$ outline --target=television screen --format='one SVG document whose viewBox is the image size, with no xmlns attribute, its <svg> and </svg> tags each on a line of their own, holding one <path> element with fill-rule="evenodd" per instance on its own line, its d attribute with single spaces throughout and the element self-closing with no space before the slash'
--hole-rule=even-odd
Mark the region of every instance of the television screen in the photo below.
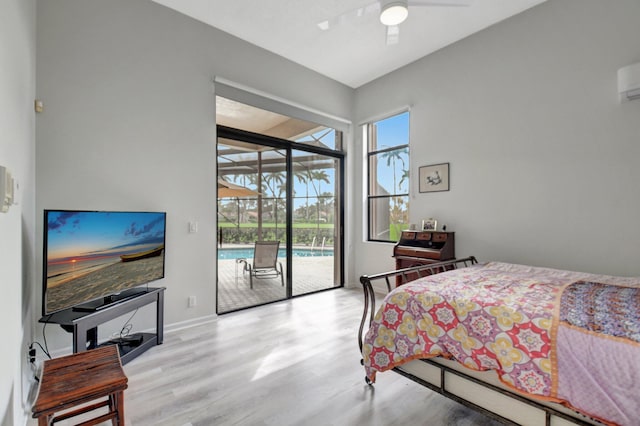
<svg viewBox="0 0 640 426">
<path fill-rule="evenodd" d="M 44 210 L 43 316 L 73 307 L 82 310 L 98 309 L 110 301 L 118 301 L 114 295 L 131 293 L 126 291 L 164 277 L 164 252 L 166 221 L 166 212 L 129 212 Z"/>
</svg>

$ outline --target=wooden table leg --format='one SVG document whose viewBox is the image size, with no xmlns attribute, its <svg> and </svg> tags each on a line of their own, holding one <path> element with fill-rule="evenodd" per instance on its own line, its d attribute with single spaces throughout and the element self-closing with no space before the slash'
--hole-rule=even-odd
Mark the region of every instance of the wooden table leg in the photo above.
<svg viewBox="0 0 640 426">
<path fill-rule="evenodd" d="M 125 426 L 124 409 L 124 392 L 121 391 L 116 393 L 115 408 L 117 415 L 114 421 L 117 419 L 117 424 L 114 422 L 114 426 Z"/>
</svg>

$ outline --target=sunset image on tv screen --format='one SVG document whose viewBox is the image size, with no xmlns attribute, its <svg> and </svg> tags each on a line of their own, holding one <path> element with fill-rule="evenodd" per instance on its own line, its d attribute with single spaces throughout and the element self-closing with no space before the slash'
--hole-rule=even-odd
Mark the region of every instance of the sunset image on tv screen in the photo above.
<svg viewBox="0 0 640 426">
<path fill-rule="evenodd" d="M 45 312 L 50 313 L 147 283 L 164 277 L 165 213 L 147 212 L 98 212 L 76 211 L 45 211 L 45 280 Z"/>
</svg>

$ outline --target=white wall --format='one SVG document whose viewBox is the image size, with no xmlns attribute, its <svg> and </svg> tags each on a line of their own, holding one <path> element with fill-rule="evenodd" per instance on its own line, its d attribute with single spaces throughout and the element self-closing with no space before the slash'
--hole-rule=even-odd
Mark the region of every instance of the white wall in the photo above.
<svg viewBox="0 0 640 426">
<path fill-rule="evenodd" d="M 168 325 L 214 316 L 216 271 L 215 246 L 215 103 L 212 80 L 218 76 L 267 93 L 343 117 L 350 117 L 354 90 L 148 0 L 59 0 L 38 2 L 37 76 L 38 96 L 45 102 L 45 111 L 37 119 L 37 204 L 38 236 L 42 231 L 42 210 L 48 208 L 73 209 L 156 210 L 167 212 L 166 278 L 157 284 L 166 286 L 165 320 Z M 47 328 L 47 337 L 54 349 L 70 348 L 70 337 L 54 327 Z M 141 310 L 133 320 L 135 328 L 151 327 L 153 314 Z M 187 234 L 190 219 L 200 222 L 198 234 Z M 198 307 L 187 309 L 187 297 L 197 296 Z"/>
<path fill-rule="evenodd" d="M 639 3 L 633 0 L 553 0 L 473 36 L 358 89 L 354 91 L 281 58 L 146 0 L 62 0 L 38 2 L 38 95 L 45 103 L 45 112 L 37 117 L 37 251 L 39 255 L 43 208 L 167 210 L 168 218 L 167 276 L 161 284 L 167 287 L 166 322 L 173 324 L 214 314 L 215 250 L 215 151 L 214 102 L 211 81 L 216 75 L 339 116 L 360 120 L 411 104 L 412 222 L 434 216 L 456 230 L 458 255 L 475 254 L 480 260 L 500 260 L 624 275 L 639 274 L 637 245 L 640 229 L 635 220 L 640 206 L 637 186 L 640 170 L 635 164 L 640 152 L 640 102 L 619 104 L 616 93 L 616 72 L 619 67 L 640 61 Z M 355 240 L 349 249 L 358 254 L 351 277 L 393 268 L 391 244 L 362 243 L 362 156 L 360 140 L 348 157 L 352 209 L 347 216 L 356 222 L 346 230 Z M 418 194 L 416 179 L 418 166 L 450 161 L 452 191 L 434 194 Z M 69 346 L 70 337 L 52 328 L 47 330 L 55 348 Z M 199 220 L 199 234 L 187 234 L 187 221 Z M 188 295 L 198 296 L 199 306 L 188 310 L 186 301 Z M 141 312 L 134 321 L 136 326 L 152 326 Z"/>
<path fill-rule="evenodd" d="M 640 102 L 618 103 L 616 73 L 620 67 L 640 61 L 640 3 L 636 0 L 551 0 L 357 89 L 355 122 L 411 104 L 411 222 L 419 223 L 422 218 L 435 217 L 456 231 L 457 256 L 474 255 L 482 261 L 497 260 L 620 275 L 640 275 L 640 183 Z M 392 245 L 364 243 L 360 229 L 356 229 L 357 274 L 377 272 L 391 267 Z M 451 163 L 451 191 L 431 194 L 418 193 L 417 172 L 420 166 L 444 162 Z"/>
<path fill-rule="evenodd" d="M 35 0 L 9 0 L 1 2 L 0 11 L 0 165 L 7 167 L 19 182 L 20 190 L 17 194 L 19 204 L 10 207 L 8 213 L 0 213 L 0 286 L 2 293 L 0 300 L 0 323 L 2 339 L 2 349 L 0 353 L 0 421 L 3 426 L 24 423 L 25 419 L 24 393 L 23 380 L 28 383 L 30 375 L 26 362 L 26 349 L 32 334 L 33 326 L 29 308 L 32 297 L 34 259 L 34 228 L 35 178 L 34 167 L 35 123 L 33 103 L 35 98 Z"/>
</svg>

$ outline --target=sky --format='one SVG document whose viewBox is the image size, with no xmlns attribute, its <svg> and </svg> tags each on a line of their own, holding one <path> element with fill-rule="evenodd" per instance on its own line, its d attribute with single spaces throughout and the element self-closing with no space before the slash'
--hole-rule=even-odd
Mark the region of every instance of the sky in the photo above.
<svg viewBox="0 0 640 426">
<path fill-rule="evenodd" d="M 160 244 L 164 241 L 165 223 L 165 213 L 131 212 L 90 212 L 68 211 L 48 211 L 45 219 L 47 223 L 47 254 L 48 260 L 73 257 L 80 258 L 91 258 L 97 256 L 113 256 L 131 251 L 136 247 L 156 245 Z"/>
<path fill-rule="evenodd" d="M 401 145 L 409 144 L 409 112 L 405 112 L 376 122 L 377 132 L 377 150 L 388 148 Z M 396 182 L 396 189 L 393 188 L 393 172 L 394 174 L 393 161 L 388 167 L 386 158 L 381 158 L 378 164 L 378 180 L 389 193 L 409 193 L 409 182 L 407 178 L 398 189 L 398 185 L 402 178 L 403 172 L 402 163 L 397 159 L 395 164 Z M 409 168 L 409 157 L 408 153 L 401 156 L 405 163 L 405 168 Z"/>
</svg>

